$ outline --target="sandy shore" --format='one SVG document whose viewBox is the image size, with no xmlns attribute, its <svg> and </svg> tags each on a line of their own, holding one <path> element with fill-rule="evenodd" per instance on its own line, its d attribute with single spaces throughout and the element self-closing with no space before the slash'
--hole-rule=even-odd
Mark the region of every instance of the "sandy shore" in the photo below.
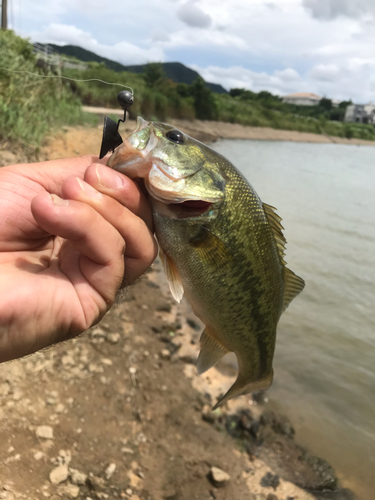
<svg viewBox="0 0 375 500">
<path fill-rule="evenodd" d="M 303 132 L 284 130 L 279 130 L 266 127 L 249 127 L 236 124 L 221 122 L 202 121 L 196 120 L 192 121 L 180 120 L 172 120 L 171 122 L 194 137 L 197 133 L 206 135 L 208 139 L 214 140 L 219 138 L 222 139 L 241 139 L 256 140 L 279 141 L 305 142 L 308 143 L 332 143 L 352 145 L 366 145 L 375 146 L 375 142 L 358 139 L 349 139 L 317 134 Z"/>
</svg>

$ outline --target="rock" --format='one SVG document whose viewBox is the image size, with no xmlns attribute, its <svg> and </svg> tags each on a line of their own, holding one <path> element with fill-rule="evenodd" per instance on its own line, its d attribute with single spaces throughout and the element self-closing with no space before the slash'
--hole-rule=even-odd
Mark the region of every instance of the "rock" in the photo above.
<svg viewBox="0 0 375 500">
<path fill-rule="evenodd" d="M 40 438 L 47 439 L 52 439 L 54 438 L 53 433 L 53 429 L 51 426 L 41 425 L 43 426 L 38 426 L 36 429 L 36 436 Z"/>
<path fill-rule="evenodd" d="M 170 303 L 166 302 L 156 307 L 156 311 L 161 312 L 165 312 L 170 313 L 172 308 Z"/>
<path fill-rule="evenodd" d="M 105 487 L 105 483 L 104 479 L 90 474 L 90 475 L 87 480 L 88 484 L 94 489 L 96 490 L 98 489 L 102 489 Z"/>
<path fill-rule="evenodd" d="M 38 461 L 42 459 L 44 455 L 44 453 L 40 451 L 36 452 L 34 455 L 34 459 Z"/>
<path fill-rule="evenodd" d="M 69 470 L 71 482 L 76 485 L 85 485 L 87 480 L 87 475 L 84 473 L 78 470 L 70 468 Z"/>
<path fill-rule="evenodd" d="M 121 448 L 121 452 L 125 454 L 134 454 L 134 451 L 130 448 L 126 447 L 122 447 L 124 448 Z"/>
<path fill-rule="evenodd" d="M 198 352 L 197 354 L 197 349 L 189 345 L 185 345 L 187 346 L 184 346 L 179 350 L 178 355 L 179 359 L 186 363 L 191 364 L 195 364 L 197 360 Z"/>
<path fill-rule="evenodd" d="M 19 163 L 19 162 L 16 155 L 15 154 L 11 152 L 6 150 L 2 150 L 1 152 L 0 150 L 0 166 L 13 165 L 11 164 Z"/>
<path fill-rule="evenodd" d="M 111 344 L 117 344 L 119 342 L 120 338 L 120 334 L 118 333 L 111 333 L 107 335 L 106 340 Z"/>
<path fill-rule="evenodd" d="M 69 483 L 64 485 L 63 485 L 58 488 L 58 492 L 61 496 L 71 498 L 76 498 L 79 496 L 80 490 L 78 486 Z"/>
<path fill-rule="evenodd" d="M 201 329 L 200 325 L 193 319 L 191 318 L 187 318 L 186 322 L 191 328 L 197 331 L 200 331 Z"/>
<path fill-rule="evenodd" d="M 112 464 L 109 464 L 105 471 L 105 475 L 107 480 L 111 479 L 116 469 L 116 464 L 114 463 L 110 463 Z"/>
<path fill-rule="evenodd" d="M 65 410 L 65 406 L 61 403 L 57 404 L 57 405 L 55 409 L 55 412 L 59 414 L 63 412 Z"/>
<path fill-rule="evenodd" d="M 171 356 L 171 354 L 169 350 L 167 349 L 162 349 L 162 352 L 161 350 L 160 355 L 161 359 L 168 360 L 170 360 Z"/>
<path fill-rule="evenodd" d="M 266 487 L 271 487 L 275 489 L 276 490 L 280 483 L 279 476 L 275 475 L 270 472 L 267 472 L 262 478 L 260 482 L 261 486 Z"/>
<path fill-rule="evenodd" d="M 260 425 L 268 425 L 272 427 L 273 431 L 279 434 L 284 435 L 290 438 L 294 437 L 295 431 L 288 418 L 282 415 L 278 415 L 271 411 L 266 411 L 261 414 L 260 420 Z"/>
<path fill-rule="evenodd" d="M 268 495 L 266 500 L 278 500 L 278 498 L 275 494 L 272 493 L 268 494 Z"/>
<path fill-rule="evenodd" d="M 219 409 L 212 411 L 211 407 L 208 405 L 204 405 L 202 409 L 202 419 L 207 422 L 212 423 L 214 423 L 217 419 L 217 417 L 221 414 L 221 410 Z M 216 411 L 219 410 L 219 412 Z"/>
<path fill-rule="evenodd" d="M 10 391 L 10 386 L 8 382 L 5 382 L 0 384 L 0 397 L 4 397 L 8 395 Z"/>
<path fill-rule="evenodd" d="M 102 364 L 108 366 L 112 366 L 113 364 L 112 360 L 108 358 L 102 358 L 101 361 Z"/>
<path fill-rule="evenodd" d="M 211 467 L 210 472 L 210 477 L 213 483 L 216 487 L 221 487 L 225 485 L 230 479 L 230 478 L 229 474 L 222 470 L 216 467 Z"/>
<path fill-rule="evenodd" d="M 97 326 L 93 328 L 90 333 L 90 337 L 93 339 L 103 338 L 106 337 L 106 333 L 105 333 L 104 329 L 99 326 Z"/>
<path fill-rule="evenodd" d="M 104 371 L 103 367 L 101 366 L 99 366 L 94 363 L 90 363 L 88 367 L 88 371 L 91 373 L 103 373 Z"/>
<path fill-rule="evenodd" d="M 53 406 L 57 404 L 57 399 L 52 397 L 48 397 L 46 400 L 46 405 L 49 406 Z"/>
<path fill-rule="evenodd" d="M 68 467 L 66 464 L 57 467 L 52 470 L 49 475 L 49 478 L 52 484 L 60 484 L 68 479 L 69 474 Z"/>
<path fill-rule="evenodd" d="M 318 457 L 313 456 L 307 453 L 305 459 L 306 462 L 311 468 L 314 472 L 316 476 L 315 480 L 312 484 L 315 489 L 323 491 L 324 490 L 334 490 L 337 486 L 338 480 L 335 474 L 333 467 L 325 460 Z"/>
<path fill-rule="evenodd" d="M 59 451 L 58 459 L 60 464 L 62 465 L 64 464 L 69 465 L 72 459 L 72 455 L 70 450 L 63 450 L 63 449 Z"/>
<path fill-rule="evenodd" d="M 71 366 L 75 365 L 75 362 L 72 356 L 68 355 L 64 355 L 61 360 L 63 365 L 66 366 Z"/>
<path fill-rule="evenodd" d="M 12 391 L 14 392 L 13 393 L 12 397 L 14 401 L 20 401 L 23 396 L 23 392 L 21 390 L 17 389 L 16 389 Z"/>
<path fill-rule="evenodd" d="M 150 287 L 151 288 L 159 289 L 161 287 L 158 284 L 150 280 L 148 280 L 147 282 L 146 280 L 146 285 Z"/>
</svg>

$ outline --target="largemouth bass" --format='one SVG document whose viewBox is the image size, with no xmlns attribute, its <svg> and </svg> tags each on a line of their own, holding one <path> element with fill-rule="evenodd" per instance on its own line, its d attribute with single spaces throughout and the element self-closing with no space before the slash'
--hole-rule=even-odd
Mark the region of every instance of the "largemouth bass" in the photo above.
<svg viewBox="0 0 375 500">
<path fill-rule="evenodd" d="M 133 178 L 143 178 L 152 206 L 156 237 L 160 248 L 160 255 L 173 297 L 179 302 L 185 293 L 195 313 L 206 325 L 200 340 L 201 348 L 197 363 L 199 375 L 212 367 L 228 352 L 234 352 L 237 357 L 239 369 L 236 381 L 215 407 L 236 396 L 266 389 L 271 385 L 273 377 L 272 363 L 275 346 L 277 324 L 281 314 L 293 299 L 304 288 L 304 281 L 287 268 L 284 260 L 285 242 L 279 217 L 274 208 L 262 202 L 252 187 L 229 161 L 215 151 L 167 124 L 146 121 L 139 117 L 136 129 L 110 157 L 108 165 Z"/>
</svg>

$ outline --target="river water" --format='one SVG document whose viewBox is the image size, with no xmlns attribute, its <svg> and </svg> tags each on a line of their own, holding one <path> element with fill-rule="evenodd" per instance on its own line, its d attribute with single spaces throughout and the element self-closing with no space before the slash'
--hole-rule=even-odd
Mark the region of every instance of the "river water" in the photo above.
<svg viewBox="0 0 375 500">
<path fill-rule="evenodd" d="M 296 429 L 298 442 L 333 465 L 343 485 L 354 490 L 362 500 L 375 499 L 375 147 L 264 141 L 222 140 L 212 147 L 229 159 L 244 174 L 264 202 L 276 207 L 283 220 L 287 245 L 286 259 L 290 268 L 305 280 L 306 286 L 302 294 L 294 300 L 280 320 L 274 364 L 275 373 L 274 384 L 268 392 L 269 406 L 288 415 Z"/>
</svg>

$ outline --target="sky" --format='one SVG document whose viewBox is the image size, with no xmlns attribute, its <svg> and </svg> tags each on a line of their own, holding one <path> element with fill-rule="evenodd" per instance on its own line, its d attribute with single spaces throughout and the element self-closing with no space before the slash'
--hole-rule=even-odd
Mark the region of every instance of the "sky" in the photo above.
<svg viewBox="0 0 375 500">
<path fill-rule="evenodd" d="M 267 90 L 280 96 L 296 92 L 309 92 L 339 100 L 351 99 L 357 103 L 375 102 L 375 0 L 229 0 L 221 2 L 214 0 L 112 0 L 107 3 L 102 0 L 9 0 L 9 23 L 16 33 L 33 41 L 77 45 L 125 65 L 153 62 L 180 62 L 199 72 L 206 81 L 220 84 L 228 90 L 232 88 L 245 88 L 254 91 Z"/>
</svg>

